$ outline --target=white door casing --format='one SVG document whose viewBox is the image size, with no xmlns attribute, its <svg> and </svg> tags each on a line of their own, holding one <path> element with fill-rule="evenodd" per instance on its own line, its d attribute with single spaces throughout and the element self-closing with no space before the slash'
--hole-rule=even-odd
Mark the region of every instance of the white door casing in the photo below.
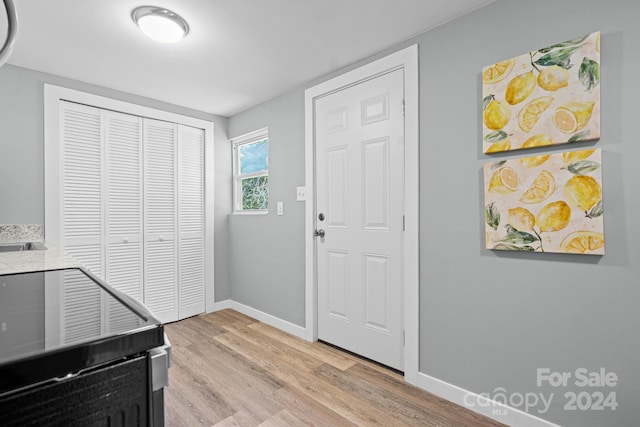
<svg viewBox="0 0 640 427">
<path fill-rule="evenodd" d="M 418 233 L 419 181 L 419 140 L 418 45 L 413 45 L 396 52 L 306 90 L 305 95 L 305 186 L 306 194 L 305 223 L 305 307 L 306 315 L 305 328 L 306 338 L 311 341 L 318 340 L 318 301 L 316 253 L 316 241 L 314 234 L 317 212 L 315 202 L 316 169 L 315 158 L 315 102 L 327 94 L 332 93 L 397 69 L 402 69 L 404 80 L 404 105 L 405 109 L 404 124 L 405 143 L 404 150 L 404 185 L 403 202 L 404 212 L 403 275 L 404 329 L 405 340 L 404 353 L 404 375 L 407 382 L 417 385 L 418 377 L 419 335 L 418 327 L 419 317 L 419 237 Z"/>
<path fill-rule="evenodd" d="M 402 69 L 398 69 L 317 99 L 315 104 L 316 130 L 316 209 L 318 213 L 317 227 L 325 232 L 316 241 L 318 277 L 318 338 L 402 371 L 404 359 L 402 294 L 403 204 L 403 178 L 404 124 L 402 108 L 404 87 Z"/>
</svg>

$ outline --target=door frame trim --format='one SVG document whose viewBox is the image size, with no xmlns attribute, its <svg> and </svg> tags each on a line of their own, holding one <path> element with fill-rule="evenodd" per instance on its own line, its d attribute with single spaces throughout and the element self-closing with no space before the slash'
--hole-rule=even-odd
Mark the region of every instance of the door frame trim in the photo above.
<svg viewBox="0 0 640 427">
<path fill-rule="evenodd" d="M 403 238 L 404 261 L 403 272 L 403 300 L 405 339 L 404 372 L 405 381 L 415 385 L 418 381 L 419 355 L 419 90 L 418 45 L 415 44 L 312 87 L 305 91 L 305 260 L 305 337 L 310 341 L 318 341 L 317 324 L 317 272 L 315 239 L 313 234 L 315 227 L 315 176 L 315 100 L 319 98 L 397 69 L 404 69 L 405 126 L 404 175 L 404 197 L 405 231 Z"/>
</svg>

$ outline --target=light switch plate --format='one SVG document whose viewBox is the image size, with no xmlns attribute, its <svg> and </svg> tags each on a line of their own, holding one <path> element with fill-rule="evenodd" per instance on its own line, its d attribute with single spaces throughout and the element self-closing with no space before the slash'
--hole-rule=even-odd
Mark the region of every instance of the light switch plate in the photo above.
<svg viewBox="0 0 640 427">
<path fill-rule="evenodd" d="M 277 215 L 282 216 L 284 214 L 283 203 L 283 202 L 279 201 L 281 202 L 277 202 Z"/>
<path fill-rule="evenodd" d="M 297 187 L 296 200 L 299 201 L 305 201 L 306 199 L 306 187 L 302 186 L 304 187 Z"/>
</svg>

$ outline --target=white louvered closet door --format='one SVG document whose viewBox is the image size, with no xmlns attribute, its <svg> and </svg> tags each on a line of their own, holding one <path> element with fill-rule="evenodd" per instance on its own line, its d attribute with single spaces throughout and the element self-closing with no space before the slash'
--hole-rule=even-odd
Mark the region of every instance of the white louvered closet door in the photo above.
<svg viewBox="0 0 640 427">
<path fill-rule="evenodd" d="M 178 181 L 179 251 L 179 319 L 195 315 L 205 311 L 205 285 L 204 216 L 204 130 L 179 124 L 178 129 L 178 168 L 179 172 Z"/>
<path fill-rule="evenodd" d="M 145 194 L 145 221 L 144 274 L 145 280 L 144 303 L 163 323 L 178 320 L 177 224 L 177 199 L 176 195 L 177 173 L 176 153 L 177 149 L 177 124 L 149 119 L 143 119 Z"/>
<path fill-rule="evenodd" d="M 143 233 L 142 118 L 126 114 L 103 110 L 105 135 L 106 193 L 106 281 L 112 286 L 143 303 Z M 130 316 L 123 315 L 124 308 L 115 301 L 111 301 L 110 306 L 106 307 L 107 319 L 107 327 L 111 330 L 121 330 L 123 318 L 131 320 Z"/>
<path fill-rule="evenodd" d="M 61 101 L 60 105 L 62 121 L 61 131 L 62 167 L 61 246 L 98 277 L 104 278 L 104 258 L 102 242 L 103 229 L 102 150 L 101 113 L 99 109 L 78 104 Z"/>
</svg>

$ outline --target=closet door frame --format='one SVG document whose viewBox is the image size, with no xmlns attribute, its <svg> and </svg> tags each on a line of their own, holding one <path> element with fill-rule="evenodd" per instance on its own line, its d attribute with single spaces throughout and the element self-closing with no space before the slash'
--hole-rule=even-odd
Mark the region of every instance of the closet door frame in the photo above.
<svg viewBox="0 0 640 427">
<path fill-rule="evenodd" d="M 62 170 L 60 136 L 61 128 L 59 105 L 60 101 L 67 101 L 152 119 L 167 121 L 202 129 L 205 131 L 204 155 L 204 174 L 205 244 L 205 304 L 206 312 L 214 311 L 214 205 L 214 172 L 213 168 L 214 136 L 214 123 L 209 121 L 105 97 L 49 84 L 44 84 L 44 153 L 45 163 L 44 167 L 45 187 L 45 239 L 53 245 L 60 246 L 62 236 L 61 223 L 61 193 L 60 176 Z"/>
</svg>

